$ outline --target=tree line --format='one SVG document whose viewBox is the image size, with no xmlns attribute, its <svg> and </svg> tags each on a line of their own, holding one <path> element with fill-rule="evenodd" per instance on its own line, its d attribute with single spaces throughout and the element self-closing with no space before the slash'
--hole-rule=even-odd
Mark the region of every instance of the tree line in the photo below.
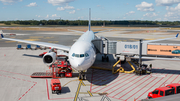
<svg viewBox="0 0 180 101">
<path fill-rule="evenodd" d="M 0 21 L 0 23 L 3 23 L 7 25 L 15 24 L 24 25 L 68 25 L 77 26 L 77 25 L 81 26 L 88 25 L 88 20 L 63 20 L 57 19 L 59 20 L 39 20 L 41 21 L 35 20 L 24 20 L 8 21 Z M 109 20 L 111 21 L 103 20 L 105 21 L 101 20 L 93 20 L 92 22 L 91 20 L 91 25 L 94 26 L 112 25 L 144 25 L 142 26 L 147 25 L 180 25 L 180 21 L 152 21 L 144 20 L 146 21 L 142 20 L 125 20 L 113 21 Z"/>
</svg>

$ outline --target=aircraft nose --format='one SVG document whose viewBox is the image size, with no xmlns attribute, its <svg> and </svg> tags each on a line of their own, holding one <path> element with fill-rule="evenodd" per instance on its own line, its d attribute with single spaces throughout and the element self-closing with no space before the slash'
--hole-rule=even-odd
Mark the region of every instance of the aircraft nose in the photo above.
<svg viewBox="0 0 180 101">
<path fill-rule="evenodd" d="M 73 61 L 75 62 L 71 65 L 78 70 L 79 70 L 83 67 L 84 63 L 84 60 L 76 60 L 78 61 Z"/>
</svg>

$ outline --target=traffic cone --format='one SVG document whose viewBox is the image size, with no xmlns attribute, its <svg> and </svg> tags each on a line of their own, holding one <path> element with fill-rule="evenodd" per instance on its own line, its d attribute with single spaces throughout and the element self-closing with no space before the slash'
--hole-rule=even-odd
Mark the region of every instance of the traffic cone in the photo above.
<svg viewBox="0 0 180 101">
<path fill-rule="evenodd" d="M 6 56 L 6 54 L 3 55 Z"/>
<path fill-rule="evenodd" d="M 135 97 L 134 100 L 135 101 L 136 101 Z"/>
</svg>

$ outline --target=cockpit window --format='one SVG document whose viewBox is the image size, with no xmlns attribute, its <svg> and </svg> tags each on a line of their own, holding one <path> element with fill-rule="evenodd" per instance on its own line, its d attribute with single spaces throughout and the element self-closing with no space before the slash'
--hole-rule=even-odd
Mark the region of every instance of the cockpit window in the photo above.
<svg viewBox="0 0 180 101">
<path fill-rule="evenodd" d="M 74 58 L 75 54 L 75 53 L 73 53 L 72 55 Z"/>
<path fill-rule="evenodd" d="M 73 57 L 79 57 L 77 58 L 87 57 L 90 55 L 86 53 L 84 54 L 77 54 L 73 53 L 72 56 Z"/>
<path fill-rule="evenodd" d="M 85 53 L 85 57 L 88 57 L 90 55 L 87 53 Z"/>
<path fill-rule="evenodd" d="M 79 54 L 75 54 L 75 57 L 79 57 Z"/>
<path fill-rule="evenodd" d="M 80 58 L 85 56 L 84 55 L 84 54 L 80 54 Z"/>
</svg>

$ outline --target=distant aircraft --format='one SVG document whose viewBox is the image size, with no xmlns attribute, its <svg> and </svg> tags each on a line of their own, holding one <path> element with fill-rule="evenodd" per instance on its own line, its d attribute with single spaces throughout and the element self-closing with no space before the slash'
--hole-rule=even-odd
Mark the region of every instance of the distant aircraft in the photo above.
<svg viewBox="0 0 180 101">
<path fill-rule="evenodd" d="M 52 48 L 57 49 L 69 52 L 68 56 L 70 64 L 71 64 L 72 68 L 78 71 L 80 79 L 85 79 L 85 75 L 83 71 L 86 70 L 91 67 L 94 62 L 96 58 L 96 51 L 93 43 L 91 42 L 96 38 L 95 33 L 103 32 L 105 31 L 93 32 L 91 29 L 91 12 L 89 9 L 89 20 L 88 31 L 84 32 L 79 31 L 75 31 L 78 32 L 85 33 L 70 47 L 66 46 L 57 44 L 43 42 L 33 41 L 29 41 L 17 39 L 8 38 L 4 38 L 3 33 L 1 33 L 1 35 L 2 39 L 7 40 L 22 42 L 30 44 L 33 44 L 43 46 L 50 47 L 53 49 L 51 50 L 43 56 L 43 62 L 48 65 L 50 65 L 55 62 L 56 58 L 56 53 L 52 51 L 54 49 Z M 148 41 L 146 42 L 159 41 L 157 40 L 150 40 L 152 41 Z M 169 39 L 173 39 L 174 37 L 172 38 L 167 38 Z M 159 39 L 162 40 L 167 40 L 165 39 Z M 175 38 L 177 38 L 178 34 L 177 35 Z"/>
</svg>

